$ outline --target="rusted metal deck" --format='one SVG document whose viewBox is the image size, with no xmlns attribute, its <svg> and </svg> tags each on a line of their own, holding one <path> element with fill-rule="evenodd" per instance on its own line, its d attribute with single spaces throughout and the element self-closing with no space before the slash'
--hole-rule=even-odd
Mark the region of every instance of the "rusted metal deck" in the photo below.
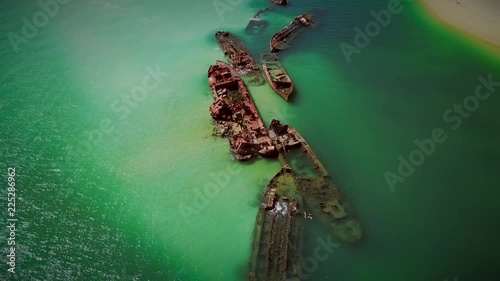
<svg viewBox="0 0 500 281">
<path fill-rule="evenodd" d="M 277 157 L 277 152 L 269 136 L 266 128 L 251 98 L 245 85 L 235 69 L 230 65 L 221 61 L 217 61 L 215 65 L 210 66 L 208 73 L 208 80 L 214 101 L 210 108 L 211 116 L 216 122 L 216 134 L 222 136 L 228 137 L 233 155 L 238 160 L 249 160 L 259 155 L 267 157 Z"/>
</svg>

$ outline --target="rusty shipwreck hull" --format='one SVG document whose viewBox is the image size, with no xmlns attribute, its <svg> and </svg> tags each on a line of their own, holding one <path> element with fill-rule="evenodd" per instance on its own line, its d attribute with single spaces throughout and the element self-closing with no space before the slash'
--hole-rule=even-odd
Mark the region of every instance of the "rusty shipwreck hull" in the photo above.
<svg viewBox="0 0 500 281">
<path fill-rule="evenodd" d="M 240 77 L 235 69 L 230 65 L 221 61 L 217 61 L 215 65 L 210 66 L 208 73 L 208 80 L 214 101 L 210 108 L 211 115 L 216 124 L 216 133 L 221 136 L 228 137 L 232 153 L 236 159 L 241 161 L 248 160 L 260 155 L 266 157 L 277 157 L 277 152 L 270 138 L 263 122 L 253 102 L 243 81 Z"/>
<path fill-rule="evenodd" d="M 273 53 L 262 53 L 261 56 L 262 69 L 268 82 L 272 89 L 284 99 L 288 100 L 294 89 L 294 84 L 282 65 L 281 64 L 277 55 Z"/>
<path fill-rule="evenodd" d="M 314 22 L 312 15 L 308 14 L 301 14 L 296 17 L 290 24 L 285 27 L 280 31 L 273 36 L 270 41 L 270 48 L 271 52 L 277 52 L 284 49 L 288 48 L 292 42 L 304 28 L 312 26 Z"/>
<path fill-rule="evenodd" d="M 267 186 L 262 197 L 260 209 L 257 216 L 252 247 L 252 252 L 249 264 L 249 281 L 276 281 L 299 280 L 298 271 L 302 263 L 303 224 L 305 219 L 300 214 L 299 208 L 303 207 L 303 201 L 298 180 L 289 166 L 284 166 L 271 180 Z"/>
<path fill-rule="evenodd" d="M 264 79 L 257 64 L 256 64 L 249 51 L 237 36 L 229 32 L 225 31 L 218 31 L 215 35 L 216 39 L 218 43 L 225 55 L 228 59 L 229 63 L 236 69 L 237 69 L 246 84 L 258 86 L 264 84 Z"/>
<path fill-rule="evenodd" d="M 302 156 L 310 165 L 303 168 L 291 166 L 299 180 L 305 204 L 315 217 L 315 219 L 319 219 L 327 228 L 331 229 L 334 235 L 342 242 L 351 243 L 358 241 L 362 238 L 362 229 L 351 205 L 345 198 L 340 189 L 336 186 L 328 172 L 304 138 L 293 127 L 282 124 L 277 120 L 272 120 L 269 130 L 269 135 L 280 154 L 279 159 L 282 164 L 288 166 L 295 150 L 296 155 Z"/>
</svg>

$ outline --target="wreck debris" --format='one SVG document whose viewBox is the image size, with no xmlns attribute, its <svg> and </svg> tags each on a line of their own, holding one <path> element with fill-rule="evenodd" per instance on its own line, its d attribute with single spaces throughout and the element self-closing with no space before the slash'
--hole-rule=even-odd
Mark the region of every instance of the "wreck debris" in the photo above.
<svg viewBox="0 0 500 281">
<path fill-rule="evenodd" d="M 256 221 L 252 246 L 252 253 L 249 265 L 249 281 L 274 281 L 297 280 L 299 277 L 297 273 L 299 267 L 302 263 L 301 253 L 303 236 L 303 219 L 298 209 L 303 207 L 303 201 L 298 181 L 292 170 L 289 166 L 285 165 L 272 179 L 266 188 L 262 197 L 262 206 L 259 210 Z"/>
<path fill-rule="evenodd" d="M 209 66 L 208 75 L 208 80 L 214 101 L 210 108 L 212 118 L 216 121 L 217 131 L 221 136 L 228 136 L 231 149 L 236 160 L 247 160 L 255 157 L 259 155 L 267 157 L 277 157 L 277 152 L 270 138 L 263 122 L 252 100 L 244 83 L 231 65 L 217 60 L 216 65 Z"/>
<path fill-rule="evenodd" d="M 259 33 L 263 31 L 267 25 L 269 21 L 260 18 L 262 14 L 263 14 L 267 11 L 269 11 L 273 10 L 273 7 L 269 7 L 264 9 L 260 9 L 252 18 L 249 22 L 245 30 L 247 32 L 246 33 L 254 35 Z"/>
<path fill-rule="evenodd" d="M 286 72 L 281 64 L 277 55 L 273 53 L 261 53 L 261 59 L 262 67 L 266 78 L 269 84 L 276 93 L 286 100 L 288 100 L 294 88 L 294 84 Z"/>
<path fill-rule="evenodd" d="M 252 85 L 258 86 L 263 84 L 264 80 L 260 72 L 259 68 L 253 59 L 250 53 L 243 43 L 233 34 L 226 31 L 218 31 L 216 34 L 216 38 L 218 43 L 231 64 L 238 70 L 241 76 L 247 84 Z"/>
<path fill-rule="evenodd" d="M 282 165 L 287 165 L 293 160 L 294 156 L 293 151 L 296 151 L 301 159 L 309 162 L 310 166 L 303 169 L 292 167 L 297 175 L 303 194 L 305 204 L 321 222 L 331 228 L 335 236 L 344 242 L 354 242 L 360 240 L 362 236 L 362 231 L 360 223 L 354 216 L 350 206 L 344 199 L 340 190 L 333 182 L 328 172 L 313 151 L 306 141 L 293 127 L 281 124 L 279 121 L 274 119 L 271 123 L 269 131 L 269 135 L 280 154 L 279 158 Z"/>
<path fill-rule="evenodd" d="M 288 0 L 271 0 L 272 2 L 278 5 L 286 5 L 288 4 Z"/>
<path fill-rule="evenodd" d="M 297 16 L 292 22 L 272 37 L 270 42 L 270 46 L 271 52 L 277 52 L 290 46 L 289 45 L 304 27 L 310 27 L 314 22 L 312 15 L 308 14 L 303 14 Z"/>
<path fill-rule="evenodd" d="M 267 25 L 269 21 L 258 18 L 252 18 L 249 22 L 245 30 L 248 34 L 250 34 L 254 35 L 259 33 L 263 31 Z"/>
</svg>

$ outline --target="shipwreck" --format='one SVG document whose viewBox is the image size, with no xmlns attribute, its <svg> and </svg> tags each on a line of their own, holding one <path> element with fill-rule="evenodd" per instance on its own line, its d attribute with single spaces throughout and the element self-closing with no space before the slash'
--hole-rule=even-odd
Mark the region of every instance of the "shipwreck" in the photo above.
<svg viewBox="0 0 500 281">
<path fill-rule="evenodd" d="M 277 33 L 271 38 L 270 45 L 271 52 L 278 52 L 278 51 L 289 47 L 291 42 L 295 39 L 303 28 L 313 26 L 314 22 L 312 15 L 308 14 L 301 14 L 296 17 L 292 22 Z"/>
<path fill-rule="evenodd" d="M 246 33 L 254 35 L 258 34 L 264 31 L 267 26 L 268 22 L 268 21 L 261 18 L 261 17 L 265 12 L 274 10 L 273 9 L 273 7 L 268 7 L 264 9 L 260 9 L 250 20 L 246 28 L 245 29 Z"/>
<path fill-rule="evenodd" d="M 269 136 L 266 128 L 252 100 L 244 83 L 235 69 L 230 65 L 221 61 L 217 61 L 215 65 L 210 66 L 208 73 L 208 80 L 214 101 L 210 108 L 211 116 L 215 120 L 216 124 L 215 134 L 229 138 L 230 146 L 235 159 L 242 161 L 251 159 L 259 155 L 266 157 L 276 157 L 278 153 Z"/>
<path fill-rule="evenodd" d="M 262 67 L 266 78 L 268 82 L 272 89 L 284 99 L 288 100 L 294 88 L 294 85 L 291 79 L 286 72 L 281 64 L 277 55 L 273 53 L 261 53 L 261 59 Z"/>
<path fill-rule="evenodd" d="M 303 261 L 301 256 L 303 236 L 303 223 L 305 219 L 301 216 L 299 210 L 303 205 L 303 201 L 298 180 L 290 167 L 285 165 L 272 179 L 266 188 L 263 195 L 260 209 L 257 216 L 252 247 L 252 252 L 249 264 L 249 281 L 273 281 L 300 280 L 297 272 Z"/>
<path fill-rule="evenodd" d="M 286 5 L 288 4 L 288 0 L 271 0 L 272 2 L 278 5 Z"/>
<path fill-rule="evenodd" d="M 249 85 L 254 85 L 256 86 L 264 84 L 264 80 L 258 66 L 255 62 L 250 53 L 243 43 L 233 34 L 226 31 L 218 31 L 215 36 L 218 43 L 221 48 L 231 64 L 236 68 L 244 81 Z"/>
<path fill-rule="evenodd" d="M 290 165 L 298 177 L 306 208 L 312 212 L 315 217 L 332 230 L 333 234 L 342 242 L 352 243 L 362 239 L 362 229 L 360 224 L 355 216 L 351 205 L 345 200 L 344 196 L 340 190 L 333 182 L 328 172 L 304 138 L 293 127 L 282 124 L 277 120 L 272 120 L 269 130 L 269 134 L 276 148 L 279 152 L 279 159 L 283 166 Z"/>
</svg>

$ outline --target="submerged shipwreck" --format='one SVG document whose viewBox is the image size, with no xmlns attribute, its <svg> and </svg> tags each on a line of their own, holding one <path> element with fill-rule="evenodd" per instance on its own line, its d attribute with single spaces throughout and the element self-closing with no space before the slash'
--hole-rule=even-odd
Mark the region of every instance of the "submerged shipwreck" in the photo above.
<svg viewBox="0 0 500 281">
<path fill-rule="evenodd" d="M 273 9 L 273 7 L 269 7 L 264 9 L 260 9 L 251 19 L 248 24 L 245 30 L 247 32 L 246 33 L 254 35 L 259 33 L 263 31 L 267 25 L 269 21 L 262 19 L 261 20 L 261 15 L 268 11 L 274 10 Z"/>
<path fill-rule="evenodd" d="M 278 5 L 286 5 L 288 4 L 288 0 L 271 0 L 272 2 Z"/>
<path fill-rule="evenodd" d="M 252 247 L 252 254 L 249 264 L 249 281 L 268 281 L 291 280 L 298 280 L 297 271 L 302 263 L 301 253 L 303 237 L 303 222 L 305 219 L 300 215 L 299 208 L 302 208 L 303 202 L 298 180 L 289 166 L 285 165 L 272 179 L 266 188 L 262 197 L 262 203 L 257 216 Z"/>
<path fill-rule="evenodd" d="M 303 14 L 297 16 L 292 22 L 272 37 L 270 42 L 270 46 L 271 52 L 277 52 L 280 50 L 287 48 L 290 44 L 297 36 L 303 28 L 311 26 L 315 23 L 314 22 L 312 15 L 308 14 Z"/>
<path fill-rule="evenodd" d="M 269 21 L 258 18 L 252 18 L 249 22 L 245 30 L 248 34 L 250 34 L 254 35 L 259 33 L 263 31 L 267 25 Z"/>
<path fill-rule="evenodd" d="M 349 204 L 345 202 L 340 191 L 331 180 L 329 174 L 305 140 L 293 127 L 281 124 L 278 120 L 272 120 L 268 133 L 279 153 L 279 159 L 282 164 L 282 169 L 274 176 L 266 187 L 261 200 L 261 205 L 257 215 L 252 246 L 252 252 L 249 264 L 248 281 L 278 281 L 301 280 L 300 270 L 304 263 L 302 255 L 303 241 L 303 233 L 306 219 L 316 218 L 333 233 L 339 242 L 348 243 L 356 242 L 362 238 L 361 226 L 354 216 Z M 312 215 L 306 215 L 310 211 Z"/>
<path fill-rule="evenodd" d="M 261 53 L 261 59 L 262 67 L 266 78 L 269 84 L 276 93 L 280 95 L 283 99 L 288 100 L 294 88 L 294 84 L 286 72 L 281 64 L 277 55 L 273 53 Z"/>
<path fill-rule="evenodd" d="M 215 36 L 218 43 L 221 48 L 231 64 L 238 70 L 241 76 L 247 84 L 252 85 L 262 85 L 264 82 L 264 78 L 263 78 L 258 66 L 253 59 L 250 53 L 243 43 L 233 34 L 226 31 L 218 31 Z"/>
<path fill-rule="evenodd" d="M 271 180 L 264 190 L 256 220 L 248 271 L 248 281 L 292 281 L 301 280 L 300 270 L 304 263 L 302 255 L 304 226 L 307 220 L 313 217 L 332 232 L 338 242 L 353 243 L 360 240 L 363 235 L 361 225 L 355 216 L 353 210 L 325 168 L 304 138 L 294 128 L 274 119 L 267 130 L 248 91 L 247 85 L 262 85 L 265 80 L 246 46 L 234 35 L 226 31 L 218 31 L 215 36 L 229 63 L 218 61 L 208 69 L 208 80 L 213 100 L 209 110 L 215 123 L 214 134 L 228 138 L 231 151 L 235 159 L 242 161 L 253 159 L 259 156 L 278 158 L 282 168 Z M 301 30 L 314 24 L 312 16 L 308 14 L 296 16 L 295 20 L 273 36 L 270 43 L 271 53 L 261 53 L 261 64 L 267 81 L 274 91 L 287 101 L 294 90 L 294 84 L 281 64 L 276 52 L 288 47 Z M 259 18 L 263 13 L 273 8 L 267 8 L 258 12 L 247 25 L 246 33 L 257 34 L 266 26 L 267 22 Z M 272 0 L 275 4 L 286 5 L 288 0 Z"/>
<path fill-rule="evenodd" d="M 281 124 L 280 121 L 274 119 L 271 123 L 269 131 L 269 135 L 279 153 L 279 159 L 283 166 L 290 165 L 297 175 L 303 194 L 305 204 L 307 209 L 311 211 L 315 217 L 332 230 L 333 234 L 342 242 L 352 243 L 362 239 L 362 229 L 360 224 L 354 216 L 352 208 L 349 203 L 345 201 L 344 197 L 339 189 L 333 182 L 328 172 L 318 158 L 304 138 L 291 126 Z"/>
<path fill-rule="evenodd" d="M 214 65 L 210 66 L 208 73 L 208 80 L 214 101 L 210 108 L 211 116 L 216 122 L 216 134 L 222 136 L 228 137 L 233 155 L 238 160 L 248 160 L 260 155 L 266 157 L 277 157 L 277 152 L 270 138 L 263 122 L 251 98 L 245 85 L 236 71 L 230 64 L 219 61 Z"/>
</svg>

